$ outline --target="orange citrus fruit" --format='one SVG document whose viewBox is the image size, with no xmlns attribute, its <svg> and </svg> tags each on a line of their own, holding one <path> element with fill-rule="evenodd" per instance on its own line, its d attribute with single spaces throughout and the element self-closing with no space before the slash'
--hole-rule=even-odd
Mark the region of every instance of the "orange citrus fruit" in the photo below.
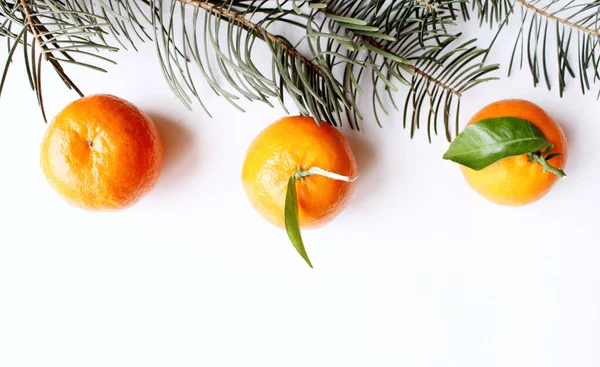
<svg viewBox="0 0 600 367">
<path fill-rule="evenodd" d="M 132 205 L 152 189 L 159 178 L 162 158 L 162 144 L 156 128 L 151 119 L 130 103 L 122 99 L 108 95 L 94 95 L 82 98 L 70 104 L 57 115 L 46 131 L 41 148 L 41 165 L 45 175 L 53 187 L 71 204 L 87 209 L 96 210 L 113 210 L 125 208 Z"/>
<path fill-rule="evenodd" d="M 558 176 L 550 172 L 545 172 L 540 164 L 529 161 L 528 153 L 503 159 L 479 171 L 474 170 L 461 165 L 462 172 L 468 183 L 472 188 L 488 200 L 500 204 L 511 206 L 522 206 L 533 202 L 544 196 L 558 180 Z M 468 125 L 484 119 L 503 117 L 514 117 L 526 120 L 538 127 L 543 133 L 548 141 L 554 145 L 552 153 L 557 152 L 563 155 L 551 159 L 548 163 L 557 168 L 563 169 L 567 160 L 568 148 L 566 138 L 562 129 L 542 108 L 526 100 L 511 99 L 500 101 L 487 105 L 473 116 Z"/>
<path fill-rule="evenodd" d="M 348 177 L 357 177 L 357 164 L 349 143 L 339 131 L 326 123 L 316 124 L 312 117 L 295 116 L 283 118 L 270 125 L 259 134 L 248 149 L 242 172 L 242 180 L 245 191 L 255 209 L 267 220 L 280 227 L 284 227 L 284 211 L 287 185 L 290 178 L 295 172 L 315 167 Z M 354 188 L 354 183 L 340 181 L 317 175 L 311 175 L 296 180 L 296 185 L 300 226 L 306 228 L 321 226 L 329 222 L 347 206 Z"/>
</svg>

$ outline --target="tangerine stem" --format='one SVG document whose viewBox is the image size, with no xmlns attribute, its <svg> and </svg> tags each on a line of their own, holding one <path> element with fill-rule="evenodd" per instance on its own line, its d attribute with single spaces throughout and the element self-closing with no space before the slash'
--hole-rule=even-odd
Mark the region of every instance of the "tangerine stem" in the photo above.
<svg viewBox="0 0 600 367">
<path fill-rule="evenodd" d="M 347 182 L 351 182 L 355 181 L 358 177 L 350 177 L 331 172 L 322 169 L 318 167 L 312 167 L 306 170 L 299 169 L 294 173 L 295 179 L 300 179 L 307 176 L 314 175 L 318 175 L 326 177 L 331 179 L 336 180 Z"/>
<path fill-rule="evenodd" d="M 555 167 L 548 163 L 546 159 L 543 154 L 544 153 L 538 152 L 534 153 L 533 152 L 530 156 L 533 161 L 542 165 L 544 171 L 550 172 L 556 175 L 561 178 L 566 178 L 567 176 L 565 172 L 561 169 Z"/>
</svg>

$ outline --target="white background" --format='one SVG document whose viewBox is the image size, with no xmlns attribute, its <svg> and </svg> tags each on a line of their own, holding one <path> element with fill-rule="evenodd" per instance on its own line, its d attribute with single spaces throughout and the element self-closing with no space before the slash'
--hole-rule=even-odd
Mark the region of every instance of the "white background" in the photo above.
<svg viewBox="0 0 600 367">
<path fill-rule="evenodd" d="M 600 366 L 600 243 L 598 239 L 600 108 L 594 93 L 581 97 L 577 80 L 571 83 L 564 99 L 557 92 L 533 87 L 528 70 L 505 78 L 513 37 L 507 33 L 490 58 L 503 64 L 499 81 L 480 86 L 464 96 L 461 113 L 463 122 L 486 104 L 504 98 L 527 98 L 547 110 L 565 129 L 570 145 L 567 180 L 561 181 L 544 200 L 520 209 L 492 205 L 469 189 L 456 165 L 440 159 L 448 144 L 441 137 L 428 144 L 423 130 L 411 141 L 402 126 L 400 112 L 385 118 L 382 130 L 372 121 L 365 121 L 361 132 L 343 128 L 358 158 L 360 177 L 351 205 L 329 226 L 303 234 L 315 269 L 309 269 L 288 241 L 285 232 L 268 224 L 250 207 L 239 180 L 246 148 L 260 130 L 285 113 L 259 104 L 243 104 L 249 112 L 242 114 L 206 90 L 206 100 L 215 118 L 209 119 L 196 104 L 194 112 L 186 111 L 164 83 L 152 45 L 116 55 L 119 65 L 109 68 L 109 75 L 77 70 L 72 74 L 86 93 L 111 93 L 132 101 L 156 120 L 165 146 L 165 166 L 157 188 L 137 206 L 119 213 L 90 213 L 69 207 L 49 188 L 38 165 L 39 147 L 45 128 L 18 55 L 0 104 L 0 367 L 183 366 L 358 366 L 463 367 Z M 49 117 L 75 98 L 46 67 L 44 87 Z M 481 36 L 486 30 L 469 29 L 466 33 Z"/>
</svg>

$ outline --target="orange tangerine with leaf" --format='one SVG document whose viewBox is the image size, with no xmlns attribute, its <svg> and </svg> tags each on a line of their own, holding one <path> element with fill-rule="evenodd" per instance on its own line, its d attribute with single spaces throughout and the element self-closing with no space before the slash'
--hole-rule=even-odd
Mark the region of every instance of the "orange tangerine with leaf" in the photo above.
<svg viewBox="0 0 600 367">
<path fill-rule="evenodd" d="M 354 180 L 358 173 L 356 160 L 349 143 L 341 132 L 324 122 L 317 124 L 312 117 L 292 116 L 280 119 L 266 128 L 257 136 L 248 149 L 242 171 L 242 184 L 253 207 L 267 220 L 277 226 L 285 227 L 292 242 L 304 259 L 312 266 L 304 248 L 300 234 L 300 228 L 312 228 L 321 226 L 331 221 L 347 206 L 355 186 Z"/>
<path fill-rule="evenodd" d="M 460 163 L 463 175 L 470 186 L 483 197 L 495 203 L 511 206 L 521 206 L 535 202 L 547 194 L 560 178 L 567 177 L 563 170 L 567 162 L 568 144 L 563 130 L 542 108 L 526 100 L 511 99 L 500 101 L 487 105 L 472 117 L 464 131 L 455 138 L 443 158 Z"/>
</svg>

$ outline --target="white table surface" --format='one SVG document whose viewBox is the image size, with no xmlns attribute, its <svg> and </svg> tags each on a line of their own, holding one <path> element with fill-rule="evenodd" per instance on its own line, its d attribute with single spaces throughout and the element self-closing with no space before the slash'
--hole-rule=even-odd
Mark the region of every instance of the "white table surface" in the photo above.
<svg viewBox="0 0 600 367">
<path fill-rule="evenodd" d="M 366 120 L 360 133 L 343 127 L 359 161 L 360 178 L 350 206 L 329 226 L 303 234 L 315 269 L 309 269 L 288 241 L 284 231 L 271 226 L 250 207 L 239 181 L 246 148 L 261 129 L 285 114 L 281 109 L 246 103 L 248 113 L 242 114 L 206 90 L 206 101 L 215 116 L 210 120 L 196 104 L 194 112 L 186 111 L 163 81 L 152 45 L 116 55 L 119 65 L 110 67 L 108 75 L 75 69 L 72 75 L 86 93 L 111 93 L 132 101 L 156 120 L 165 146 L 164 170 L 156 189 L 135 207 L 118 213 L 89 213 L 70 207 L 55 194 L 45 180 L 38 165 L 39 145 L 45 128 L 18 55 L 0 105 L 0 367 L 261 366 L 303 366 L 517 367 L 566 366 L 589 367 L 600 366 L 600 236 L 598 210 L 600 199 L 600 123 L 595 92 L 582 97 L 575 80 L 561 100 L 556 89 L 533 88 L 528 70 L 505 78 L 513 38 L 507 32 L 490 58 L 503 63 L 499 81 L 480 86 L 465 95 L 460 113 L 464 121 L 486 104 L 504 98 L 526 98 L 542 106 L 564 127 L 569 141 L 568 179 L 560 182 L 544 200 L 520 209 L 495 206 L 475 194 L 464 181 L 457 166 L 440 158 L 448 145 L 441 136 L 429 145 L 422 130 L 413 141 L 402 127 L 400 112 L 385 118 L 383 130 Z M 44 88 L 49 117 L 75 98 L 46 67 Z M 466 33 L 486 39 L 488 32 L 467 26 Z M 1 47 L 0 60 L 5 60 L 6 48 Z"/>
</svg>

